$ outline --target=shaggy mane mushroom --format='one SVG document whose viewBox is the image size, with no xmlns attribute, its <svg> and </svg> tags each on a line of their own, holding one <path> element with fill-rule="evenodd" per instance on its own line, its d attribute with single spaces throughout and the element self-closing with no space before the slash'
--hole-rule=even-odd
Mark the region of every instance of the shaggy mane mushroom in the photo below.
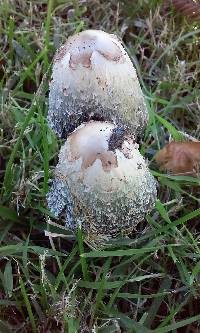
<svg viewBox="0 0 200 333">
<path fill-rule="evenodd" d="M 130 133 L 134 133 L 135 137 L 142 135 L 148 119 L 147 109 L 144 100 L 135 69 L 129 57 L 118 38 L 114 35 L 98 30 L 86 30 L 68 38 L 65 44 L 57 51 L 53 62 L 52 79 L 50 83 L 49 104 L 48 121 L 50 126 L 59 136 L 64 138 L 82 123 L 91 120 L 102 120 L 110 121 L 120 126 L 125 126 Z"/>
<path fill-rule="evenodd" d="M 121 147 L 113 148 L 113 150 L 109 150 L 109 143 L 115 130 L 115 126 L 112 123 L 104 122 L 91 121 L 80 126 L 69 136 L 61 150 L 59 156 L 59 162 L 56 168 L 56 178 L 57 186 L 54 185 L 47 198 L 49 207 L 53 213 L 57 213 L 60 208 L 60 204 L 62 201 L 62 210 L 67 205 L 69 206 L 69 199 L 66 200 L 66 193 L 70 194 L 70 209 L 72 214 L 69 220 L 69 207 L 67 211 L 66 220 L 67 227 L 73 220 L 72 229 L 76 229 L 76 225 L 77 221 L 81 221 L 83 230 L 91 237 L 96 239 L 107 238 L 113 238 L 120 234 L 129 234 L 133 229 L 145 216 L 153 207 L 157 196 L 156 186 L 156 182 L 153 176 L 151 175 L 145 162 L 138 150 L 138 146 L 130 135 L 125 136 L 123 132 Z"/>
</svg>

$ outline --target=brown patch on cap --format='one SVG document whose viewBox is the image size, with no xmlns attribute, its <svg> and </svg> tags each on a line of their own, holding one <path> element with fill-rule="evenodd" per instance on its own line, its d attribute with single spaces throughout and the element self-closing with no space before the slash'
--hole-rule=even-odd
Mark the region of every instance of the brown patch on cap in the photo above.
<svg viewBox="0 0 200 333">
<path fill-rule="evenodd" d="M 121 51 L 118 47 L 118 51 L 120 51 L 115 53 L 117 54 L 114 54 L 108 51 L 104 52 L 103 50 L 97 49 L 97 51 L 109 61 L 119 62 L 120 58 L 121 60 L 122 55 Z"/>
<path fill-rule="evenodd" d="M 69 66 L 73 69 L 76 69 L 77 65 L 80 64 L 84 67 L 89 68 L 91 67 L 91 60 L 92 52 L 82 52 L 75 54 L 71 53 L 69 62 Z"/>
<path fill-rule="evenodd" d="M 102 31 L 94 30 L 87 30 L 68 38 L 67 42 L 58 50 L 55 56 L 54 61 L 55 62 L 62 60 L 66 53 L 70 53 L 70 58 L 69 65 L 72 69 L 76 69 L 79 64 L 87 68 L 91 68 L 91 58 L 94 51 L 96 51 L 109 61 L 119 62 L 120 61 L 124 61 L 123 57 L 123 53 L 120 48 L 117 44 L 117 40 L 115 41 L 112 36 Z"/>
<path fill-rule="evenodd" d="M 68 139 L 69 141 L 70 151 L 68 154 L 67 159 L 72 162 L 82 157 L 82 162 L 81 169 L 84 170 L 88 168 L 94 164 L 96 160 L 100 160 L 104 171 L 108 172 L 114 168 L 118 167 L 117 157 L 114 151 L 110 151 L 105 149 L 103 142 L 99 136 L 95 137 L 94 132 L 99 133 L 96 131 L 101 130 L 93 126 L 96 122 L 89 124 L 87 129 L 83 127 L 76 131 L 72 133 Z M 89 133 L 91 133 L 91 143 L 90 140 Z"/>
<path fill-rule="evenodd" d="M 93 154 L 88 154 L 88 156 L 86 156 L 82 157 L 82 167 L 81 165 L 82 170 L 86 169 L 89 167 L 98 159 L 101 161 L 103 170 L 106 172 L 108 172 L 112 169 L 117 167 L 118 166 L 117 159 L 116 155 L 112 152 L 109 151 L 105 152 L 107 151 L 99 153 Z M 79 157 L 81 157 L 80 155 Z"/>
<path fill-rule="evenodd" d="M 75 140 L 71 140 L 70 151 L 70 159 L 69 159 L 71 162 L 80 158 L 82 158 L 82 163 L 81 167 L 82 171 L 85 170 L 94 164 L 96 160 L 100 160 L 102 164 L 102 167 L 105 172 L 108 172 L 114 168 L 118 167 L 117 157 L 116 156 L 114 152 L 108 151 L 103 151 L 95 153 L 93 152 L 88 151 L 87 153 L 83 155 L 78 151 L 77 146 Z"/>
</svg>

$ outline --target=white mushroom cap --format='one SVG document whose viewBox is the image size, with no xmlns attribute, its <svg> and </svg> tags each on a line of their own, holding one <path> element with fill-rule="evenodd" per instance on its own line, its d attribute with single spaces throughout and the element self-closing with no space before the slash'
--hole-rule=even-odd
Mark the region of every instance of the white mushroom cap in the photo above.
<svg viewBox="0 0 200 333">
<path fill-rule="evenodd" d="M 114 125 L 107 122 L 90 121 L 78 127 L 68 138 L 64 145 L 61 149 L 59 157 L 59 162 L 56 168 L 56 177 L 65 181 L 73 198 L 74 206 L 79 206 L 79 216 L 82 220 L 84 230 L 91 233 L 112 236 L 124 232 L 131 231 L 137 223 L 141 221 L 148 212 L 153 208 L 157 195 L 155 179 L 150 173 L 145 162 L 132 138 L 123 134 L 119 139 Z"/>
<path fill-rule="evenodd" d="M 65 137 L 83 122 L 92 119 L 110 121 L 125 127 L 137 136 L 142 134 L 148 119 L 147 109 L 144 100 L 135 69 L 128 55 L 124 49 L 119 39 L 114 35 L 98 30 L 87 30 L 69 37 L 66 42 L 56 53 L 53 64 L 52 79 L 50 83 L 49 106 L 48 120 L 49 124 L 60 137 Z"/>
</svg>

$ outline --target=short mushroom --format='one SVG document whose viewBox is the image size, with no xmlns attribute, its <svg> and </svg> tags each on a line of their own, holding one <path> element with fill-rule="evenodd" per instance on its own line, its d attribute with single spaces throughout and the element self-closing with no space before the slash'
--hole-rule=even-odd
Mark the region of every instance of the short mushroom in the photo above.
<svg viewBox="0 0 200 333">
<path fill-rule="evenodd" d="M 148 119 L 148 114 L 144 99 L 135 69 L 129 57 L 118 38 L 114 35 L 98 30 L 87 30 L 69 37 L 64 45 L 60 47 L 55 56 L 53 62 L 52 77 L 50 84 L 49 102 L 48 123 L 58 136 L 64 138 L 82 123 L 92 120 L 110 121 L 120 126 L 125 126 L 130 133 L 134 133 L 136 137 L 142 135 Z"/>
<path fill-rule="evenodd" d="M 80 221 L 83 229 L 90 238 L 98 240 L 113 238 L 120 234 L 129 234 L 137 224 L 143 220 L 145 216 L 153 207 L 157 196 L 156 183 L 138 149 L 138 145 L 134 142 L 134 138 L 129 135 L 122 129 L 108 122 L 91 121 L 81 125 L 69 136 L 61 150 L 59 156 L 59 162 L 56 168 L 55 179 L 52 187 L 47 197 L 48 205 L 51 211 L 57 216 L 66 210 L 66 223 L 68 228 L 76 229 L 77 225 L 77 221 Z"/>
</svg>

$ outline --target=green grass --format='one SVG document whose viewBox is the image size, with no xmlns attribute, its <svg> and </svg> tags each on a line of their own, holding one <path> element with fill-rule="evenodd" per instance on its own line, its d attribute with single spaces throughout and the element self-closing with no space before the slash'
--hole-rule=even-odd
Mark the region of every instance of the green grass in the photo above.
<svg viewBox="0 0 200 333">
<path fill-rule="evenodd" d="M 102 332 L 158 333 L 171 332 L 200 332 L 200 326 L 200 255 L 199 238 L 200 234 L 199 179 L 185 176 L 173 176 L 159 172 L 154 160 L 155 153 L 172 138 L 177 141 L 191 136 L 200 140 L 200 110 L 199 106 L 200 90 L 199 24 L 181 16 L 171 5 L 164 5 L 162 1 L 134 1 L 126 0 L 122 2 L 100 0 L 87 2 L 56 0 L 30 2 L 3 0 L 0 4 L 0 169 L 1 195 L 0 218 L 0 332 Z M 48 190 L 48 181 L 52 176 L 61 143 L 49 128 L 46 121 L 48 102 L 48 82 L 50 78 L 52 59 L 56 49 L 69 35 L 87 28 L 102 29 L 119 35 L 125 43 L 128 52 L 135 66 L 145 95 L 149 113 L 149 123 L 140 146 L 141 153 L 149 160 L 149 165 L 159 184 L 159 197 L 154 210 L 137 228 L 131 237 L 114 241 L 112 247 L 100 251 L 89 248 L 80 228 L 75 236 L 65 229 L 61 221 L 53 223 L 51 214 L 47 209 L 45 196 Z"/>
</svg>

